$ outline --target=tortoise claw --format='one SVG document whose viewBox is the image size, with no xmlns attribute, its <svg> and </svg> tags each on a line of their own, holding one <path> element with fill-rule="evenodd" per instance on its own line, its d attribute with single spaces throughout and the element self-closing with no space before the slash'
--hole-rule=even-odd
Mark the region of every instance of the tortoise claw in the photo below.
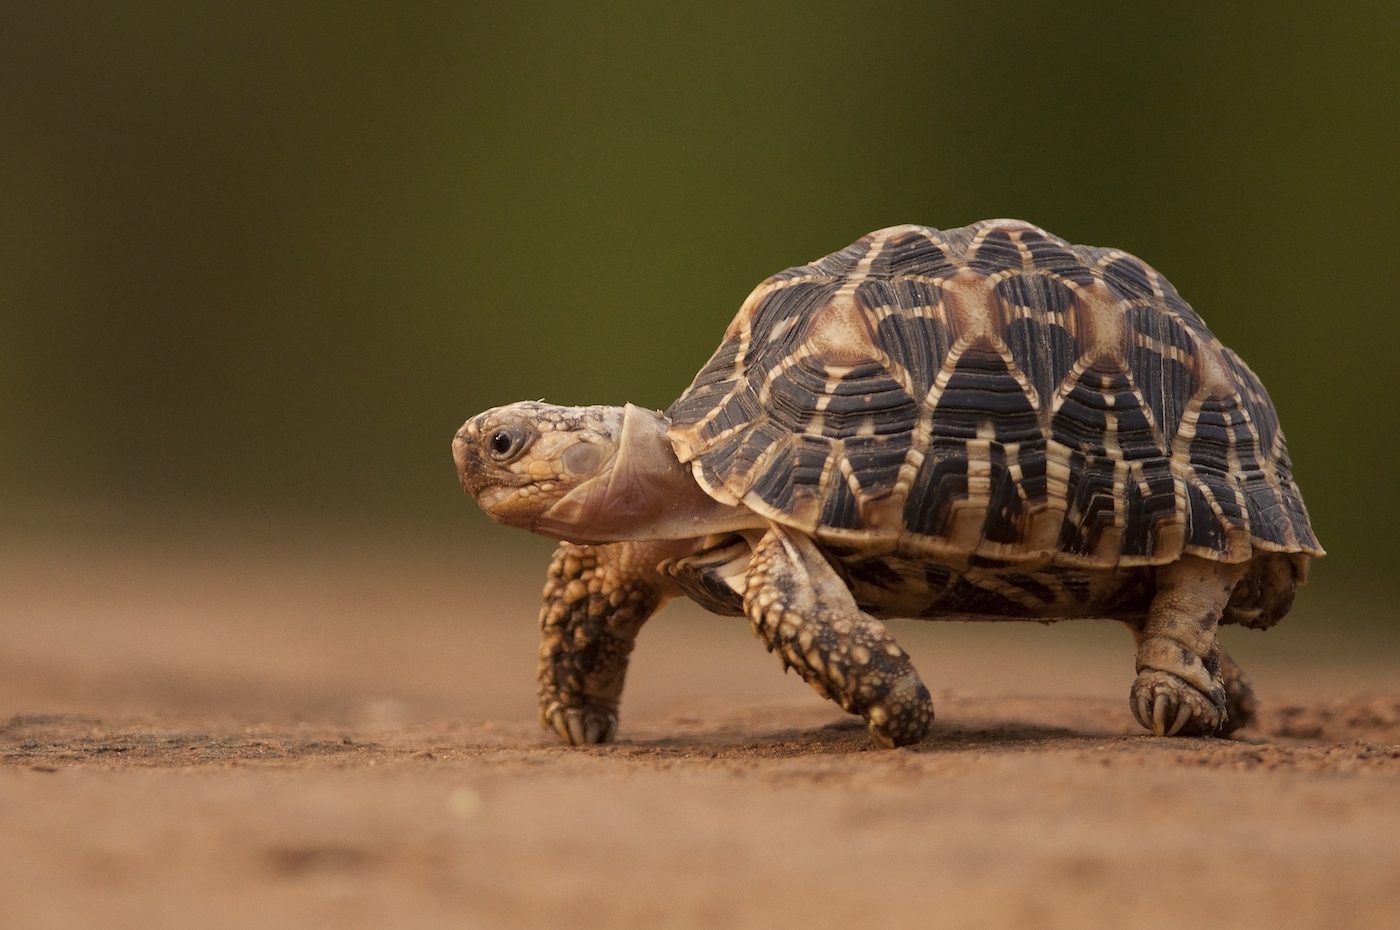
<svg viewBox="0 0 1400 930">
<path fill-rule="evenodd" d="M 1160 737 L 1166 735 L 1166 714 L 1169 702 L 1167 695 L 1159 692 L 1155 698 L 1152 716 L 1152 729 L 1155 735 Z"/>
<path fill-rule="evenodd" d="M 611 712 L 598 706 L 567 707 L 555 701 L 543 712 L 544 723 L 551 728 L 567 743 L 574 746 L 594 745 L 612 741 L 617 728 L 617 716 Z"/>
<path fill-rule="evenodd" d="M 1158 736 L 1209 736 L 1220 731 L 1227 720 L 1222 691 L 1219 703 L 1202 693 L 1179 677 L 1170 673 L 1146 668 L 1134 682 L 1130 704 L 1140 724 Z"/>
<path fill-rule="evenodd" d="M 1168 726 L 1168 714 L 1171 708 L 1171 699 L 1165 694 L 1159 692 L 1156 696 L 1151 716 L 1152 724 L 1151 728 L 1156 736 L 1174 736 L 1184 727 L 1191 717 L 1191 706 L 1186 703 L 1178 704 L 1174 718 Z"/>
<path fill-rule="evenodd" d="M 581 745 L 586 744 L 586 739 L 581 711 L 572 707 L 563 713 L 570 743 L 574 745 Z"/>
<path fill-rule="evenodd" d="M 584 731 L 584 740 L 586 744 L 599 744 L 610 740 L 613 727 L 611 721 L 592 716 L 585 722 Z"/>
<path fill-rule="evenodd" d="M 552 729 L 566 742 L 573 744 L 564 717 L 564 710 L 562 704 L 554 702 L 542 712 L 542 725 Z"/>
</svg>

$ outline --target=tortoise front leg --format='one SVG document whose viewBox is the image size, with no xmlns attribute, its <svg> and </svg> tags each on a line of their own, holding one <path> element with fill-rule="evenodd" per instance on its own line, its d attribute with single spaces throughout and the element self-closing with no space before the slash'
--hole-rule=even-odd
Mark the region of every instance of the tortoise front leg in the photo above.
<svg viewBox="0 0 1400 930">
<path fill-rule="evenodd" d="M 1227 688 L 1231 678 L 1237 691 L 1234 703 L 1242 715 L 1251 712 L 1252 692 L 1240 669 L 1223 659 L 1216 638 L 1217 625 L 1231 594 L 1247 567 L 1184 555 L 1179 561 L 1158 568 L 1157 589 L 1144 627 L 1137 635 L 1137 675 L 1129 702 L 1138 721 L 1157 735 L 1212 735 L 1230 731 L 1230 697 Z"/>
<path fill-rule="evenodd" d="M 847 587 L 808 536 L 775 525 L 754 548 L 746 578 L 744 606 L 756 634 L 822 696 L 832 699 L 847 711 L 862 715 L 876 741 L 887 748 L 915 743 L 927 734 L 934 716 L 930 695 L 908 657 L 881 623 L 860 610 Z"/>
<path fill-rule="evenodd" d="M 545 585 L 540 620 L 542 635 L 538 673 L 542 725 L 553 728 L 564 740 L 576 746 L 612 741 L 616 733 L 619 705 L 630 654 L 641 627 L 674 592 L 671 582 L 656 572 L 658 562 L 674 554 L 676 544 L 624 542 L 597 546 L 562 543 L 554 554 Z"/>
</svg>

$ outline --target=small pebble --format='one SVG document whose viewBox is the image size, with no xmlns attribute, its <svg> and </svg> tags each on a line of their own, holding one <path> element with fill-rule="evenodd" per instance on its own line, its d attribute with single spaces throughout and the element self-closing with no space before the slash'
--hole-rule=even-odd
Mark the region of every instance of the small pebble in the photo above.
<svg viewBox="0 0 1400 930">
<path fill-rule="evenodd" d="M 473 817 L 479 812 L 482 803 L 480 795 L 473 789 L 466 787 L 462 787 L 451 792 L 447 799 L 447 805 L 450 812 L 461 819 L 469 819 Z"/>
</svg>

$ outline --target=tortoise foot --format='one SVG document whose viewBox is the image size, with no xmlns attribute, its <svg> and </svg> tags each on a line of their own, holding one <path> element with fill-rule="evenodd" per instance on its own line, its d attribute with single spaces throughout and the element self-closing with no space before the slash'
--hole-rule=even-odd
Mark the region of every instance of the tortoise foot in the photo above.
<svg viewBox="0 0 1400 930">
<path fill-rule="evenodd" d="M 592 704 L 576 707 L 568 707 L 557 701 L 542 710 L 542 724 L 551 728 L 566 742 L 574 746 L 601 744 L 611 742 L 616 734 L 618 719 L 617 714 L 602 705 Z"/>
<path fill-rule="evenodd" d="M 1158 736 L 1208 736 L 1218 734 L 1227 721 L 1226 704 L 1223 693 L 1218 701 L 1204 694 L 1178 676 L 1155 669 L 1144 669 L 1137 677 L 1132 687 L 1130 705 L 1138 722 Z"/>
<path fill-rule="evenodd" d="M 930 694 L 916 674 L 912 674 L 880 699 L 866 707 L 861 712 L 867 723 L 871 735 L 880 746 L 888 749 L 917 743 L 927 736 L 934 719 L 934 711 Z"/>
<path fill-rule="evenodd" d="M 1225 736 L 1245 727 L 1252 723 L 1257 713 L 1258 704 L 1249 679 L 1227 654 L 1221 653 L 1221 673 L 1226 694 L 1227 718 L 1222 727 L 1219 735 Z"/>
</svg>

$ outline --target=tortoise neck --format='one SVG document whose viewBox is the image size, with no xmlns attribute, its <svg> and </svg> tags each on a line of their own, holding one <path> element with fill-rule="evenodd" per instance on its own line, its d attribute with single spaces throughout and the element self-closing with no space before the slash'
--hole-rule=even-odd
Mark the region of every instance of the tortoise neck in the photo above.
<svg viewBox="0 0 1400 930">
<path fill-rule="evenodd" d="M 623 422 L 617 449 L 609 468 L 572 491 L 540 517 L 533 527 L 535 532 L 578 543 L 601 543 L 631 540 L 686 539 L 758 526 L 763 522 L 747 509 L 720 503 L 704 492 L 692 475 L 691 468 L 679 461 L 667 436 L 670 421 L 659 413 L 627 404 L 623 409 Z"/>
</svg>

